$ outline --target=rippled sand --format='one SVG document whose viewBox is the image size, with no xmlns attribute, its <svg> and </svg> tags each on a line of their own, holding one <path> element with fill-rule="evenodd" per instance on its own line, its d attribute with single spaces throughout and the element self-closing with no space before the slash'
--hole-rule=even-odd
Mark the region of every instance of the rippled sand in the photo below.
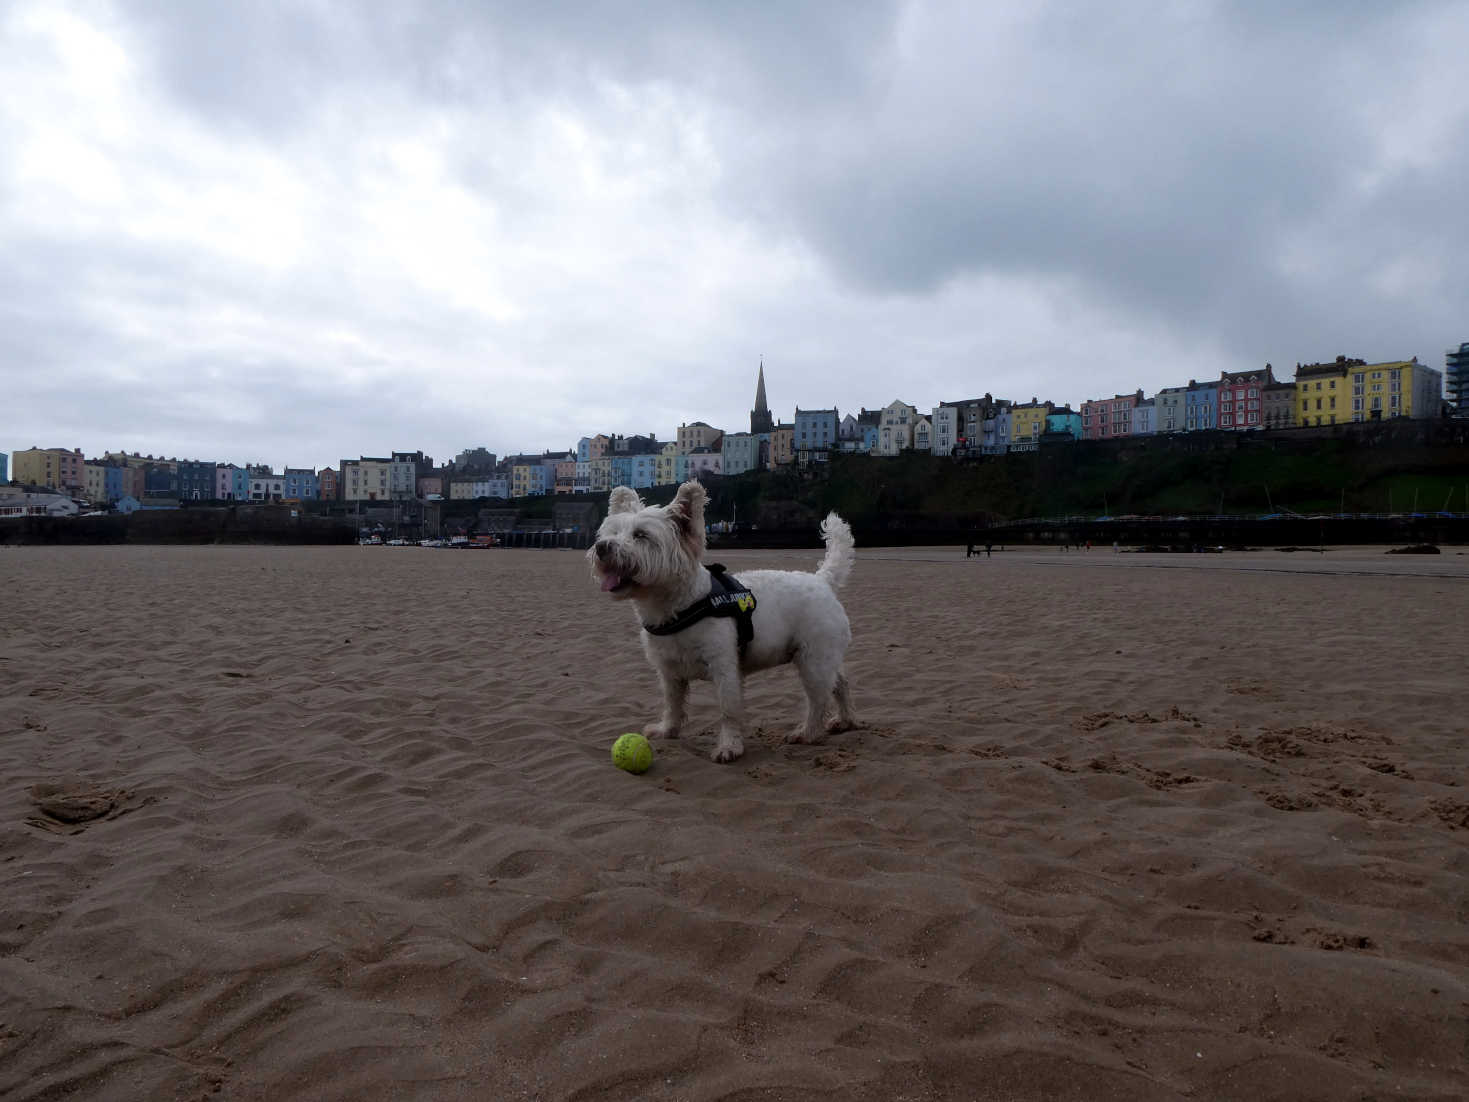
<svg viewBox="0 0 1469 1102">
<path fill-rule="evenodd" d="M 782 745 L 802 698 L 789 669 L 749 682 L 750 753 L 732 767 L 712 764 L 713 694 L 696 686 L 689 738 L 659 745 L 654 770 L 636 778 L 610 766 L 609 743 L 653 719 L 653 678 L 637 647 L 632 613 L 596 592 L 574 552 L 123 547 L 0 550 L 0 1098 L 453 1099 L 1457 1099 L 1469 1095 L 1469 821 L 1464 652 L 1469 556 L 1387 557 L 1376 551 L 1182 557 L 1010 551 L 977 561 L 950 550 L 862 550 L 845 596 L 856 634 L 849 667 L 863 728 L 813 748 Z M 729 566 L 814 566 L 816 554 L 726 552 Z"/>
</svg>

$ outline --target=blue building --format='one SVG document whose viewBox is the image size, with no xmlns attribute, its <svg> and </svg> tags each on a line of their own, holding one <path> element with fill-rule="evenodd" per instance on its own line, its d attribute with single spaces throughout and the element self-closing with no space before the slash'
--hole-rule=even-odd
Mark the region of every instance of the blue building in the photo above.
<svg viewBox="0 0 1469 1102">
<path fill-rule="evenodd" d="M 231 492 L 235 501 L 250 501 L 250 489 L 251 471 L 249 467 L 231 469 L 230 473 L 231 483 Z"/>
<path fill-rule="evenodd" d="M 146 497 L 170 497 L 177 498 L 179 490 L 178 473 L 166 466 L 154 465 L 145 469 L 144 492 Z"/>
<path fill-rule="evenodd" d="M 108 504 L 116 502 L 125 497 L 125 468 L 109 464 L 104 469 L 104 495 Z"/>
<path fill-rule="evenodd" d="M 795 414 L 792 446 L 796 452 L 825 452 L 838 449 L 840 418 L 836 409 L 803 410 L 797 407 Z"/>
<path fill-rule="evenodd" d="M 1131 435 L 1136 436 L 1154 434 L 1156 430 L 1155 419 L 1155 398 L 1147 398 L 1137 402 L 1132 411 L 1132 418 Z"/>
<path fill-rule="evenodd" d="M 313 468 L 300 469 L 286 468 L 283 475 L 284 486 L 283 497 L 287 499 L 306 500 L 316 500 L 319 496 L 319 477 Z"/>
<path fill-rule="evenodd" d="M 1456 418 L 1469 417 L 1469 343 L 1461 343 L 1457 350 L 1450 350 L 1446 353 L 1445 370 L 1445 387 L 1452 414 Z M 0 471 L 3 471 L 3 456 L 0 456 Z"/>
<path fill-rule="evenodd" d="M 1068 435 L 1073 439 L 1078 440 L 1082 439 L 1082 419 L 1080 413 L 1071 410 L 1069 406 L 1058 410 L 1054 410 L 1047 414 L 1045 432 L 1049 435 Z"/>
<path fill-rule="evenodd" d="M 0 483 L 4 483 L 9 481 L 8 472 L 8 453 L 0 453 Z"/>
<path fill-rule="evenodd" d="M 1196 431 L 1211 430 L 1217 428 L 1217 399 L 1219 387 L 1219 382 L 1197 383 L 1191 380 L 1185 396 L 1185 431 Z"/>
<path fill-rule="evenodd" d="M 638 454 L 630 457 L 632 461 L 631 480 L 628 485 L 635 489 L 652 487 L 656 483 L 658 455 L 652 454 Z"/>
</svg>

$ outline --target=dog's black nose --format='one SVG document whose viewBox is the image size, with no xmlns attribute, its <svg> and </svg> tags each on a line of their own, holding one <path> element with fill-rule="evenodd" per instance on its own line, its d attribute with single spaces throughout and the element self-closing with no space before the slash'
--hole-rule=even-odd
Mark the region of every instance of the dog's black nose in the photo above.
<svg viewBox="0 0 1469 1102">
<path fill-rule="evenodd" d="M 604 540 L 598 540 L 594 546 L 595 555 L 600 559 L 606 559 L 610 552 L 610 544 Z"/>
</svg>

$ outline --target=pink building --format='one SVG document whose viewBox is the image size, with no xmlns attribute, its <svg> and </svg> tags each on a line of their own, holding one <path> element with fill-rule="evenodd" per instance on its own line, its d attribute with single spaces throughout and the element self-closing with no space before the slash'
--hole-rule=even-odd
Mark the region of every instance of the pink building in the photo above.
<svg viewBox="0 0 1469 1102">
<path fill-rule="evenodd" d="M 722 451 L 714 451 L 700 447 L 686 456 L 686 478 L 695 479 L 700 475 L 706 473 L 718 475 L 723 473 L 723 458 Z"/>
<path fill-rule="evenodd" d="M 337 500 L 339 496 L 339 481 L 338 474 L 333 468 L 327 467 L 318 472 L 318 495 L 321 500 Z"/>
<path fill-rule="evenodd" d="M 573 458 L 556 462 L 554 477 L 554 493 L 559 494 L 569 494 L 575 492 L 575 480 L 577 461 Z"/>
<path fill-rule="evenodd" d="M 422 476 L 417 479 L 417 494 L 420 499 L 426 498 L 430 495 L 444 496 L 444 479 L 440 476 Z"/>
<path fill-rule="evenodd" d="M 1082 403 L 1082 438 L 1087 440 L 1108 439 L 1131 435 L 1133 411 L 1142 397 L 1142 391 L 1138 390 L 1135 394 L 1117 395 L 1109 399 L 1088 400 Z"/>
</svg>

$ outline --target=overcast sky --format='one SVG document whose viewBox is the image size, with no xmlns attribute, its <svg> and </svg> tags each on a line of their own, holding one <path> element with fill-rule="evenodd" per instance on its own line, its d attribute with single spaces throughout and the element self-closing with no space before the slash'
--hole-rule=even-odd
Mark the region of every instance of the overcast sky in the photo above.
<svg viewBox="0 0 1469 1102">
<path fill-rule="evenodd" d="M 60 446 L 302 466 L 419 447 L 441 460 L 479 444 L 501 453 L 566 447 L 595 432 L 672 434 L 685 420 L 746 429 L 761 357 L 773 412 L 788 421 L 797 407 L 876 408 L 898 397 L 921 408 L 979 394 L 1070 402 L 1262 365 L 1355 356 L 1443 363 L 1444 349 L 1469 339 L 1469 6 L 1462 2 L 871 3 L 683 2 L 491 3 L 42 2 L 0 2 L 0 450 Z"/>
</svg>

